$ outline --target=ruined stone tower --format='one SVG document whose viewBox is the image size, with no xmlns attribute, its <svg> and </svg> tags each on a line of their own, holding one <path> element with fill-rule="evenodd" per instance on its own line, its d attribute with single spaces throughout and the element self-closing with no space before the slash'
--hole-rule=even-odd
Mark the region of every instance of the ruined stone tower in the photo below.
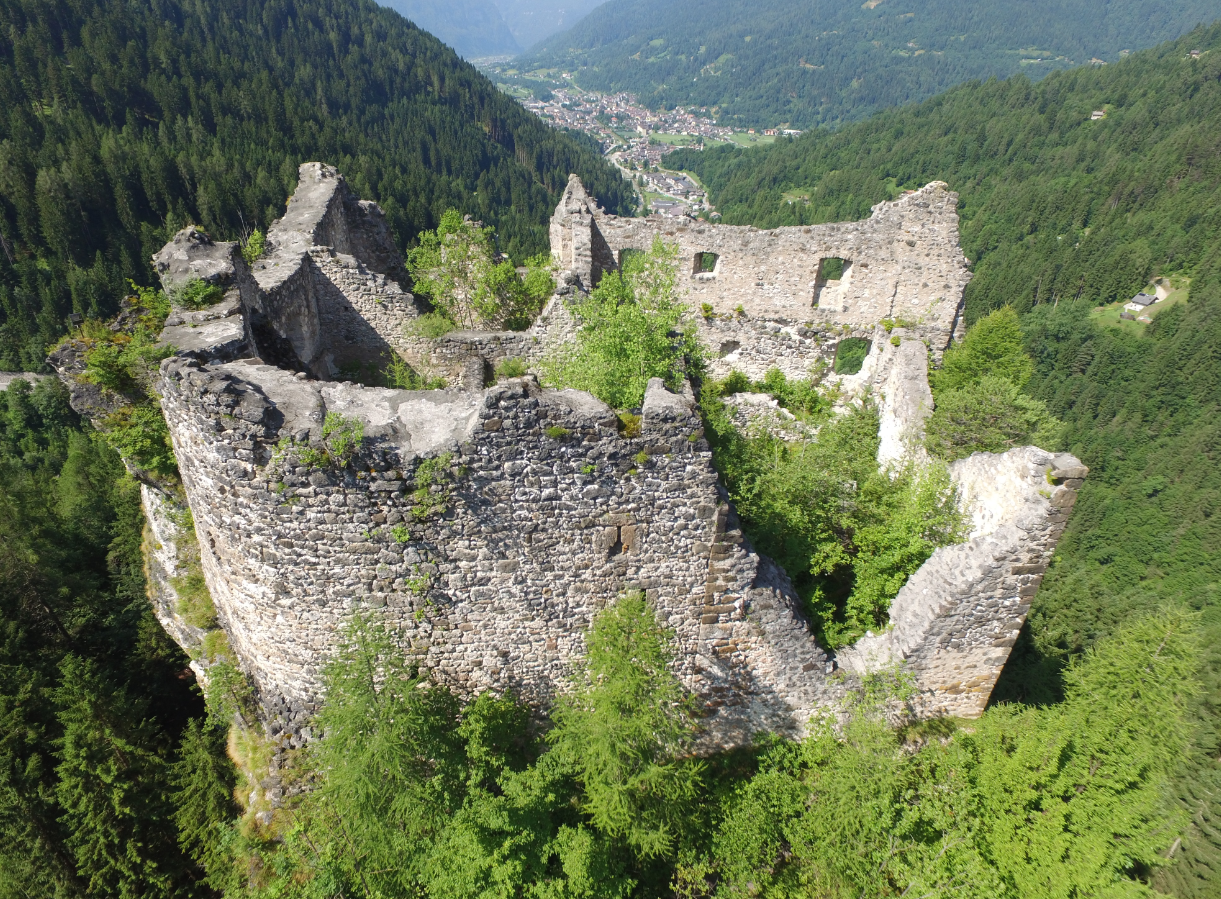
<svg viewBox="0 0 1221 899">
<path fill-rule="evenodd" d="M 565 686 L 593 615 L 627 589 L 643 590 L 676 638 L 677 672 L 702 703 L 705 748 L 740 745 L 762 730 L 799 735 L 818 710 L 835 708 L 844 688 L 838 675 L 904 661 L 917 679 L 921 714 L 979 715 L 1012 645 L 1085 473 L 1077 460 L 1031 447 L 957 462 L 953 470 L 974 523 L 968 543 L 938 550 L 891 605 L 893 628 L 835 656 L 814 641 L 786 575 L 745 539 L 717 478 L 692 394 L 649 384 L 637 432 L 588 393 L 545 389 L 532 375 L 485 387 L 491 363 L 510 356 L 531 362 L 571 331 L 566 293 L 588 289 L 630 249 L 646 249 L 657 232 L 700 260 L 684 287 L 692 302 L 714 307 L 701 332 L 725 369 L 779 364 L 802 374 L 844 334 L 868 333 L 899 309 L 913 318 L 895 342 L 877 341 L 871 377 L 885 398 L 895 443 L 927 413 L 927 348 L 943 350 L 957 325 L 966 271 L 957 244 L 953 196 L 940 183 L 878 208 L 866 222 L 773 232 L 606 217 L 573 178 L 551 224 L 562 289 L 535 328 L 521 334 L 460 333 L 430 342 L 411 334 L 416 302 L 396 281 L 402 262 L 375 205 L 358 201 L 334 168 L 310 162 L 285 216 L 268 231 L 268 254 L 249 269 L 236 247 L 187 228 L 155 257 L 168 291 L 197 276 L 225 289 L 224 301 L 198 313 L 175 308 L 161 337 L 178 352 L 162 364 L 158 384 L 218 619 L 262 702 L 271 730 L 297 741 L 318 705 L 321 671 L 353 611 L 379 615 L 422 669 L 461 692 L 510 691 L 541 707 Z M 157 609 L 171 634 L 198 655 L 201 636 L 175 614 L 170 496 L 145 486 Z M 413 391 L 361 386 L 345 372 L 392 353 L 451 378 L 449 390 Z M 325 431 L 336 414 L 364 430 L 360 446 L 345 456 L 332 448 Z M 838 286 L 819 285 L 818 270 L 833 256 L 843 260 Z"/>
</svg>

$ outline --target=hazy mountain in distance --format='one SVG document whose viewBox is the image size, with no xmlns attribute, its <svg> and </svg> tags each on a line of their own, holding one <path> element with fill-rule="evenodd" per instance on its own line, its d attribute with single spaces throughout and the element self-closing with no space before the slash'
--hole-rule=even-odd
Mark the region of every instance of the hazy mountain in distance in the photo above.
<svg viewBox="0 0 1221 899">
<path fill-rule="evenodd" d="M 585 16 L 602 4 L 605 0 L 495 0 L 503 18 L 520 47 L 527 50 L 534 45 L 557 32 L 573 27 Z"/>
<path fill-rule="evenodd" d="M 377 0 L 382 5 L 398 12 L 422 29 L 431 33 L 450 46 L 466 59 L 517 54 L 526 44 L 519 44 L 494 0 Z M 528 0 L 521 5 L 530 5 Z"/>
<path fill-rule="evenodd" d="M 713 108 L 724 123 L 742 126 L 792 126 L 835 125 L 864 118 L 877 109 L 922 100 L 963 81 L 1023 73 L 1036 80 L 1055 70 L 1090 63 L 1113 62 L 1129 51 L 1149 47 L 1221 17 L 1220 0 L 865 0 L 615 0 L 594 10 L 569 30 L 552 36 L 520 60 L 520 68 L 557 67 L 573 72 L 581 87 L 606 92 L 629 90 L 654 109 L 679 105 Z"/>
</svg>

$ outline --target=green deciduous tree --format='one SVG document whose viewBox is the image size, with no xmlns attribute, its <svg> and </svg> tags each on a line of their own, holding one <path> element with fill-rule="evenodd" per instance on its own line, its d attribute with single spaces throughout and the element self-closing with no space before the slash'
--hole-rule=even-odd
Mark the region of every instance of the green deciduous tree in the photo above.
<svg viewBox="0 0 1221 899">
<path fill-rule="evenodd" d="M 876 462 L 878 417 L 875 408 L 867 404 L 822 425 L 815 440 L 784 441 L 767 434 L 743 436 L 728 417 L 715 389 L 706 387 L 700 401 L 714 458 L 747 529 L 762 551 L 781 562 L 805 601 L 823 644 L 837 647 L 851 642 L 868 630 L 885 625 L 890 602 L 907 579 L 938 547 L 962 540 L 962 521 L 946 470 L 940 465 L 883 472 Z"/>
<path fill-rule="evenodd" d="M 494 231 L 464 217 L 456 210 L 450 209 L 443 216 L 437 229 L 419 234 L 419 245 L 408 252 L 407 263 L 416 291 L 427 297 L 437 311 L 460 328 L 524 330 L 530 325 L 554 290 L 549 256 L 536 256 L 527 261 L 527 275 L 522 278 L 510 260 L 498 258 L 494 244 Z"/>
<path fill-rule="evenodd" d="M 574 307 L 580 325 L 575 342 L 560 349 L 545 365 L 548 379 L 557 386 L 587 390 L 617 409 L 639 407 L 650 378 L 662 378 L 671 390 L 680 390 L 684 378 L 702 371 L 702 351 L 686 306 L 674 295 L 677 281 L 677 247 L 657 237 L 648 253 L 631 254 L 624 262 L 622 272 L 608 272 L 590 295 Z"/>
<path fill-rule="evenodd" d="M 947 349 L 941 368 L 929 373 L 936 406 L 926 425 L 926 447 L 936 456 L 951 461 L 978 452 L 1002 452 L 1018 446 L 1032 444 L 1051 451 L 1059 450 L 1063 427 L 1042 402 L 1023 391 L 1034 371 L 1034 364 L 1024 348 L 1019 318 L 1012 307 L 1006 306 L 980 319 L 968 332 L 964 340 Z"/>
<path fill-rule="evenodd" d="M 983 317 L 969 329 L 964 340 L 946 350 L 941 367 L 930 374 L 930 385 L 935 393 L 967 387 L 977 383 L 985 377 L 993 377 L 1007 380 L 1020 390 L 1026 385 L 1034 371 L 1033 363 L 1025 351 L 1019 317 L 1012 307 L 1006 306 Z"/>
<path fill-rule="evenodd" d="M 999 453 L 1018 446 L 1031 444 L 1053 451 L 1060 449 L 1063 426 L 1048 410 L 1044 403 L 1022 392 L 1011 381 L 998 377 L 986 376 L 961 388 L 943 390 L 938 393 L 934 412 L 926 423 L 926 447 L 935 455 L 948 461 L 966 457 L 975 452 Z"/>
</svg>

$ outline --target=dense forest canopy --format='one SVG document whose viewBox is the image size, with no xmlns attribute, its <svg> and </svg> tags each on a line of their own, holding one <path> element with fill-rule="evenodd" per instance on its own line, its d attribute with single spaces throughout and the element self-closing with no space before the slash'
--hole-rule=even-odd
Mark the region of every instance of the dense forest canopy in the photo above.
<svg viewBox="0 0 1221 899">
<path fill-rule="evenodd" d="M 150 284 L 149 257 L 179 228 L 192 221 L 220 238 L 237 238 L 281 215 L 301 162 L 318 159 L 340 167 L 360 196 L 380 201 L 401 244 L 406 244 L 453 206 L 498 228 L 504 251 L 519 259 L 546 249 L 546 221 L 571 172 L 578 172 L 611 210 L 630 208 L 630 190 L 588 143 L 549 128 L 506 96 L 439 41 L 369 0 L 0 0 L 0 334 L 0 370 L 37 370 L 69 311 L 103 317 L 115 312 L 127 278 Z"/>
<path fill-rule="evenodd" d="M 141 546 L 143 522 L 137 482 L 127 477 L 120 459 L 68 406 L 66 389 L 50 378 L 32 387 L 22 380 L 0 394 L 0 735 L 0 896 L 117 896 L 117 883 L 145 882 L 145 895 L 189 895 L 198 875 L 179 848 L 172 819 L 173 763 L 189 719 L 203 713 L 203 703 L 184 655 L 161 628 L 146 597 Z"/>
<path fill-rule="evenodd" d="M 1006 304 L 1019 312 L 1035 371 L 1027 386 L 1066 426 L 1064 446 L 1091 467 L 1090 476 L 994 699 L 1052 703 L 1061 697 L 1060 672 L 1067 660 L 1133 615 L 1177 599 L 1203 611 L 1206 632 L 1205 698 L 1196 708 L 1197 736 L 1189 768 L 1178 777 L 1179 800 L 1193 814 L 1174 867 L 1158 875 L 1160 887 L 1178 896 L 1214 896 L 1221 863 L 1221 840 L 1212 793 L 1221 783 L 1217 690 L 1221 682 L 1221 529 L 1218 525 L 1221 373 L 1221 220 L 1221 26 L 1215 25 L 1107 67 L 1056 73 L 1034 85 L 1024 78 L 964 85 L 917 106 L 889 111 L 835 133 L 815 133 L 758 150 L 685 152 L 670 159 L 700 175 L 727 221 L 764 227 L 866 217 L 873 204 L 937 178 L 959 192 L 963 247 L 975 265 L 966 303 L 971 322 Z M 1101 326 L 1091 314 L 1098 305 L 1128 298 L 1155 276 L 1191 278 L 1190 300 L 1160 312 L 1142 333 Z M 1105 118 L 1091 122 L 1092 110 L 1105 110 Z"/>
<path fill-rule="evenodd" d="M 1221 14 L 1217 0 L 1116 0 L 1103 4 L 1085 0 L 937 0 L 869 0 L 692 0 L 625 0 L 601 6 L 570 30 L 554 36 L 517 63 L 518 69 L 552 68 L 574 73 L 581 87 L 605 92 L 627 90 L 655 109 L 678 105 L 710 107 L 725 125 L 775 127 L 831 126 L 864 118 L 876 110 L 924 99 L 968 79 L 1024 73 L 1036 79 L 1056 70 L 1093 61 L 1110 62 L 1131 51 L 1173 38 Z"/>
</svg>

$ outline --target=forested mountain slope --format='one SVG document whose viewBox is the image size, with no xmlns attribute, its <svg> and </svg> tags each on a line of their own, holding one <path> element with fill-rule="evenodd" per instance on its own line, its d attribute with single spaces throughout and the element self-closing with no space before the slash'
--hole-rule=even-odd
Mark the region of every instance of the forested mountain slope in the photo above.
<svg viewBox="0 0 1221 899">
<path fill-rule="evenodd" d="M 727 221 L 768 226 L 859 218 L 898 190 L 941 178 L 959 193 L 964 249 L 976 272 L 967 294 L 970 320 L 1008 303 L 1023 313 L 1023 328 L 1038 369 L 1031 387 L 1068 426 L 1066 447 L 1090 466 L 1092 472 L 995 698 L 1047 703 L 1058 698 L 1065 661 L 1133 616 L 1173 600 L 1203 610 L 1208 637 L 1204 700 L 1197 708 L 1196 752 L 1179 781 L 1179 798 L 1190 821 L 1173 867 L 1154 878 L 1164 890 L 1180 896 L 1214 896 L 1221 890 L 1221 853 L 1218 691 L 1221 687 L 1221 465 L 1221 270 L 1221 26 L 1213 26 L 1109 67 L 1055 73 L 1034 86 L 1024 78 L 965 85 L 918 106 L 886 112 L 834 134 L 817 133 L 760 150 L 687 153 L 676 158 L 704 178 Z M 1090 314 L 1096 305 L 1127 297 L 1161 274 L 1192 277 L 1190 301 L 1161 311 L 1143 333 L 1099 326 Z M 1106 110 L 1106 118 L 1091 122 L 1092 110 Z"/>
<path fill-rule="evenodd" d="M 570 30 L 555 36 L 521 62 L 517 68 L 558 67 L 575 72 L 580 86 L 601 91 L 633 90 L 648 105 L 669 108 L 677 104 L 713 107 L 723 122 L 739 125 L 809 127 L 858 120 L 878 109 L 920 100 L 968 79 L 1024 73 L 1036 78 L 1055 70 L 1096 60 L 1113 61 L 1129 50 L 1153 46 L 1221 15 L 1218 0 L 1116 0 L 1103 4 L 1085 0 L 937 0 L 706 0 L 622 0 L 601 6 Z"/>
<path fill-rule="evenodd" d="M 465 58 L 517 54 L 521 49 L 493 0 L 384 0 L 383 5 L 398 12 L 418 26 L 451 46 Z"/>
<path fill-rule="evenodd" d="M 342 168 L 360 195 L 380 201 L 401 244 L 435 223 L 447 207 L 457 207 L 497 227 L 506 251 L 518 259 L 546 248 L 546 222 L 570 172 L 579 172 L 611 209 L 628 209 L 629 189 L 592 148 L 541 123 L 430 35 L 366 0 L 0 0 L 0 331 L 0 370 L 36 370 L 71 310 L 102 318 L 114 312 L 128 277 L 150 284 L 149 258 L 174 231 L 191 221 L 224 239 L 267 224 L 283 210 L 300 162 L 319 158 Z"/>
<path fill-rule="evenodd" d="M 602 0 L 495 0 L 510 30 L 523 49 L 528 49 L 554 33 L 573 26 L 602 2 Z"/>
</svg>

